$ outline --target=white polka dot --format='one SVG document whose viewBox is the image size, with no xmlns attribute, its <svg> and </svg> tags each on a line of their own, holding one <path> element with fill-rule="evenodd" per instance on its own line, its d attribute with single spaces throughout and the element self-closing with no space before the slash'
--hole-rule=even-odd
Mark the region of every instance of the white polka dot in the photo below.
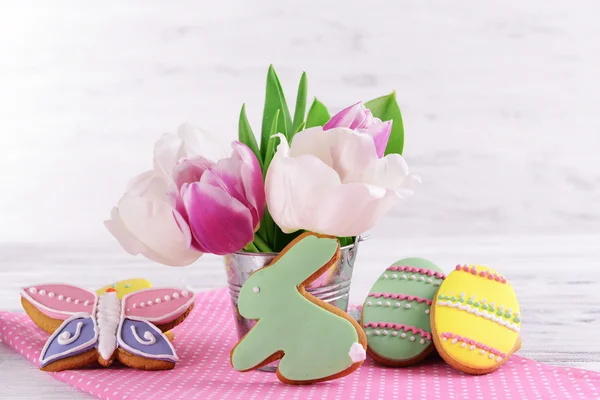
<svg viewBox="0 0 600 400">
<path fill-rule="evenodd" d="M 391 305 L 391 304 L 388 300 L 385 304 L 385 306 L 390 307 Z"/>
<path fill-rule="evenodd" d="M 174 292 L 172 296 L 174 299 L 178 299 L 179 298 L 179 294 L 176 292 Z"/>
<path fill-rule="evenodd" d="M 45 295 L 46 293 L 47 292 L 43 289 L 39 290 L 39 292 L 40 295 Z"/>
<path fill-rule="evenodd" d="M 37 289 L 34 287 L 33 287 L 29 289 L 29 291 L 31 294 L 35 294 L 37 293 Z"/>
<path fill-rule="evenodd" d="M 55 296 L 54 292 L 49 292 L 48 295 L 50 298 L 54 298 Z"/>
<path fill-rule="evenodd" d="M 73 300 L 69 297 L 67 297 L 66 300 L 67 303 L 69 303 Z"/>
<path fill-rule="evenodd" d="M 163 301 L 159 298 L 156 298 L 155 301 L 155 303 L 159 304 Z"/>
<path fill-rule="evenodd" d="M 169 295 L 165 295 L 164 298 L 166 302 L 167 300 L 167 302 L 171 300 L 170 296 Z"/>
</svg>

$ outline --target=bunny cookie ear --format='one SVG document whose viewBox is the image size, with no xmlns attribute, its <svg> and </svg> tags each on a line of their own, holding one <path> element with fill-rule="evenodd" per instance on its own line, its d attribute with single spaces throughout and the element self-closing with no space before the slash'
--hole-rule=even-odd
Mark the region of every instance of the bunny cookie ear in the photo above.
<svg viewBox="0 0 600 400">
<path fill-rule="evenodd" d="M 321 236 L 310 233 L 305 233 L 300 236 L 290 243 L 273 262 L 269 268 L 277 269 L 281 272 L 283 277 L 287 280 L 292 280 L 295 286 L 302 284 L 307 284 L 318 277 L 316 273 L 320 270 L 327 268 L 340 258 L 340 246 L 337 238 Z"/>
</svg>

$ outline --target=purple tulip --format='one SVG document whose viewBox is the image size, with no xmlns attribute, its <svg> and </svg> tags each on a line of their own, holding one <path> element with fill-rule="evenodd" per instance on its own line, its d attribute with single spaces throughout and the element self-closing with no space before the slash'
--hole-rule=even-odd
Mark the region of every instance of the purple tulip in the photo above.
<svg viewBox="0 0 600 400">
<path fill-rule="evenodd" d="M 361 133 L 369 134 L 373 139 L 378 157 L 383 158 L 390 135 L 392 127 L 392 120 L 383 122 L 380 119 L 373 117 L 371 111 L 364 106 L 361 101 L 344 109 L 332 117 L 323 127 L 324 131 L 334 128 L 348 128 Z"/>
<path fill-rule="evenodd" d="M 247 146 L 237 141 L 232 143 L 233 151 L 230 157 L 222 159 L 215 163 L 203 157 L 195 157 L 182 160 L 174 168 L 173 177 L 178 189 L 177 193 L 171 195 L 176 209 L 190 228 L 191 235 L 188 239 L 192 247 L 202 252 L 223 255 L 237 252 L 254 240 L 254 233 L 258 230 L 265 208 L 265 196 L 262 172 L 257 158 Z"/>
</svg>

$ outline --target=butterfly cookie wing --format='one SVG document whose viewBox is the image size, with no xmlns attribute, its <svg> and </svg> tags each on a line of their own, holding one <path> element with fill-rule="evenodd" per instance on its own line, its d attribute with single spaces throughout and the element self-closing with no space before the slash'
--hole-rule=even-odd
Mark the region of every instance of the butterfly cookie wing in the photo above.
<svg viewBox="0 0 600 400">
<path fill-rule="evenodd" d="M 178 358 L 174 348 L 164 332 L 170 330 L 185 319 L 193 307 L 195 298 L 194 294 L 186 290 L 171 288 L 151 288 L 126 295 L 122 300 L 121 320 L 117 335 L 118 347 L 117 358 L 124 364 L 134 368 L 155 370 L 173 368 Z"/>
<path fill-rule="evenodd" d="M 94 363 L 97 358 L 97 352 L 96 347 L 98 340 L 98 330 L 96 322 L 89 314 L 83 313 L 78 313 L 65 320 L 48 339 L 40 355 L 40 366 L 42 370 L 49 371 L 59 371 L 67 369 L 74 369 Z"/>
<path fill-rule="evenodd" d="M 158 370 L 173 368 L 175 363 L 178 359 L 174 347 L 162 331 L 150 322 L 140 318 L 130 317 L 123 319 L 117 334 L 118 345 L 119 349 L 117 353 L 117 357 L 119 361 L 128 366 L 133 368 Z"/>
<path fill-rule="evenodd" d="M 126 317 L 130 317 L 144 320 L 150 322 L 164 332 L 173 328 L 185 319 L 193 307 L 195 299 L 195 294 L 184 289 L 168 288 L 151 288 L 132 293 L 122 298 L 122 314 Z"/>
<path fill-rule="evenodd" d="M 52 333 L 67 319 L 77 314 L 83 313 L 90 315 L 94 315 L 98 297 L 95 293 L 79 287 L 71 285 L 58 283 L 60 284 L 48 284 L 26 287 L 21 290 L 21 302 L 23 307 L 34 323 L 47 332 Z"/>
</svg>

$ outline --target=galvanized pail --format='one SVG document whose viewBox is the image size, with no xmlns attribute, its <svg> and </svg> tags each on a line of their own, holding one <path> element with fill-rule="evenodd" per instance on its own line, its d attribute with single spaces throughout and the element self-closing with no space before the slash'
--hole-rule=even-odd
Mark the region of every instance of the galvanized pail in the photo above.
<svg viewBox="0 0 600 400">
<path fill-rule="evenodd" d="M 334 264 L 324 273 L 306 288 L 310 294 L 344 311 L 348 310 L 350 284 L 359 242 L 364 240 L 358 236 L 355 243 L 341 248 L 341 256 L 338 262 Z M 237 310 L 238 296 L 242 286 L 252 273 L 268 264 L 276 257 L 277 253 L 251 253 L 240 252 L 224 256 L 227 277 L 233 308 L 238 338 L 240 339 L 253 327 L 256 322 L 242 317 Z M 260 369 L 264 371 L 276 371 L 276 362 Z"/>
</svg>

